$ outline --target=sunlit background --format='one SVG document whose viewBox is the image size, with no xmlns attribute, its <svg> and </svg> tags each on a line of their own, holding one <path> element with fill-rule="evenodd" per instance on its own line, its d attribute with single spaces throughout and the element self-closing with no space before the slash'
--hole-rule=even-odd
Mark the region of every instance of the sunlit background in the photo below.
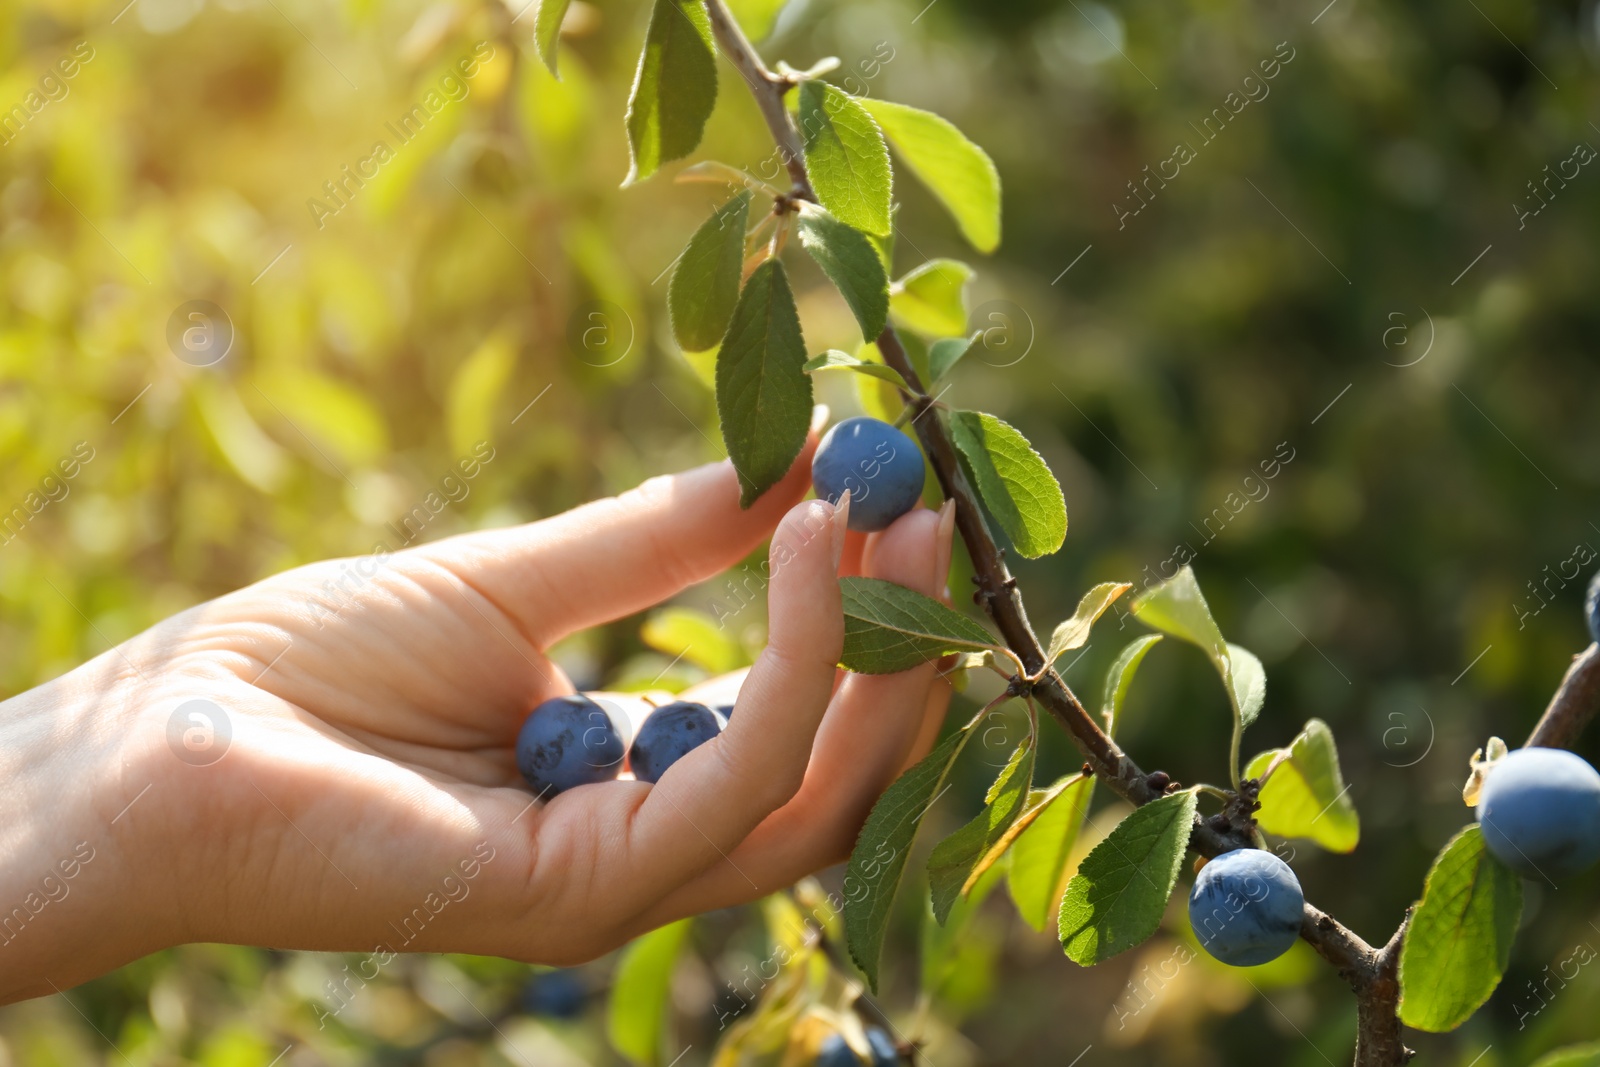
<svg viewBox="0 0 1600 1067">
<path fill-rule="evenodd" d="M 1038 625 L 1066 616 L 1092 581 L 1145 581 L 1185 550 L 1225 630 L 1266 661 L 1270 691 L 1249 750 L 1285 743 L 1311 715 L 1332 724 L 1365 834 L 1351 856 L 1299 851 L 1293 863 L 1309 895 L 1374 942 L 1387 938 L 1441 843 L 1471 816 L 1458 797 L 1468 755 L 1494 733 L 1520 741 L 1584 637 L 1579 603 L 1600 542 L 1596 263 L 1600 199 L 1596 8 L 1591 4 L 1075 0 L 794 1 L 761 45 L 799 68 L 836 54 L 840 86 L 945 113 L 994 156 L 1005 186 L 1004 241 L 970 285 L 971 328 L 1002 329 L 1009 345 L 961 364 L 946 401 L 999 413 L 1030 436 L 1064 484 L 1072 526 L 1059 556 L 1015 567 Z M 623 113 L 648 6 L 632 0 L 573 5 L 557 83 L 533 56 L 526 0 L 427 3 L 372 0 L 7 0 L 0 31 L 0 696 L 43 682 L 177 610 L 299 563 L 396 544 L 394 530 L 481 441 L 495 458 L 428 517 L 424 537 L 533 519 L 719 455 L 713 393 L 666 329 L 664 271 L 722 191 L 661 176 L 630 190 Z M 68 994 L 0 1009 L 0 1065 L 621 1064 L 606 1017 L 648 1017 L 606 958 L 570 975 L 581 998 L 552 1006 L 525 965 L 462 956 L 399 959 L 319 1028 L 344 956 L 193 945 L 152 956 Z M 1353 1000 L 1304 945 L 1260 975 L 1229 971 L 1203 957 L 1152 983 L 1190 934 L 1178 906 L 1156 940 L 1088 972 L 994 895 L 957 945 L 915 944 L 922 890 L 908 879 L 878 1010 L 931 1043 L 930 1064 L 1345 1064 L 1354 1032 Z M 1510 971 L 1486 1009 L 1453 1036 L 1414 1039 L 1432 1064 L 1525 1065 L 1552 1046 L 1596 1035 L 1600 966 L 1536 1000 L 1528 984 L 1600 936 L 1594 873 L 1530 900 Z M 1224 779 L 1229 713 L 1201 655 L 1164 646 L 1136 683 L 1122 740 L 1144 765 L 1190 781 Z M 658 1062 L 710 1063 L 732 983 L 771 953 L 761 907 L 699 919 L 672 969 Z M 579 685 L 684 684 L 761 646 L 753 611 L 716 651 L 673 662 L 683 615 L 625 621 L 557 649 Z M 755 167 L 771 149 L 755 108 L 726 65 L 717 110 L 697 157 Z M 937 255 L 972 256 L 926 192 L 899 182 L 897 274 Z M 809 351 L 858 344 L 849 311 L 811 266 L 793 263 Z M 977 756 L 931 820 L 948 832 L 975 811 L 993 769 Z M 1103 628 L 1066 677 L 1088 694 L 1137 623 Z M 1069 745 L 1051 731 L 1038 781 L 1077 767 Z M 860 410 L 852 382 L 829 377 L 820 388 L 838 415 Z M 776 5 L 749 0 L 738 10 L 758 33 Z M 703 610 L 719 593 L 714 582 L 683 600 Z"/>
</svg>

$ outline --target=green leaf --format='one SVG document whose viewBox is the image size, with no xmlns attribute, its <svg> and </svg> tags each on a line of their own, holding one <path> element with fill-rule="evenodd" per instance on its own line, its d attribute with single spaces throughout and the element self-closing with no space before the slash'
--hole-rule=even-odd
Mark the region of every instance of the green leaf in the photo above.
<svg viewBox="0 0 1600 1067">
<path fill-rule="evenodd" d="M 1312 718 L 1286 749 L 1269 750 L 1253 758 L 1245 772 L 1245 778 L 1259 778 L 1276 759 L 1278 763 L 1259 793 L 1260 809 L 1255 816 L 1262 829 L 1279 836 L 1305 838 L 1331 851 L 1345 853 L 1352 851 L 1359 841 L 1359 818 L 1343 780 L 1333 734 L 1325 722 Z"/>
<path fill-rule="evenodd" d="M 697 147 L 717 96 L 715 56 L 709 21 L 703 4 L 693 0 L 655 0 L 629 103 L 626 120 L 632 164 L 624 185 L 647 179 L 665 162 L 684 157 Z"/>
<path fill-rule="evenodd" d="M 770 34 L 787 0 L 727 0 L 727 5 L 741 28 L 750 41 L 758 43 Z"/>
<path fill-rule="evenodd" d="M 910 330 L 932 336 L 951 336 L 965 334 L 967 326 L 967 313 L 963 289 L 973 274 L 972 269 L 965 264 L 952 259 L 935 259 L 922 264 L 895 282 L 890 289 L 890 311 L 896 320 Z"/>
<path fill-rule="evenodd" d="M 1227 661 L 1227 644 L 1210 611 L 1191 568 L 1186 565 L 1173 577 L 1137 597 L 1132 606 L 1134 615 L 1148 625 L 1197 646 L 1208 655 L 1220 673 L 1225 673 Z"/>
<path fill-rule="evenodd" d="M 979 877 L 966 895 L 958 897 L 943 924 L 931 920 L 932 904 L 926 905 L 928 914 L 920 924 L 921 984 L 920 993 L 940 999 L 974 980 L 974 967 L 992 966 L 992 959 L 984 958 L 998 953 L 985 951 L 986 943 L 997 950 L 999 946 L 975 933 L 973 925 L 984 901 L 999 881 L 1002 871 L 1000 867 L 992 867 Z M 977 985 L 986 985 L 980 978 Z"/>
<path fill-rule="evenodd" d="M 853 97 L 822 81 L 806 81 L 799 87 L 798 108 L 806 166 L 814 189 L 822 205 L 841 221 L 870 234 L 882 236 L 890 232 L 891 172 L 887 146 L 874 120 Z"/>
<path fill-rule="evenodd" d="M 781 262 L 771 258 L 757 267 L 743 287 L 717 358 L 716 397 L 723 438 L 741 485 L 741 507 L 747 507 L 787 473 L 805 443 L 812 411 L 812 380 L 805 372 L 806 353 L 796 307 Z"/>
<path fill-rule="evenodd" d="M 749 664 L 748 656 L 737 638 L 707 612 L 675 606 L 661 609 L 653 613 L 641 629 L 641 637 L 648 646 L 666 655 L 694 664 L 714 676 L 727 673 Z"/>
<path fill-rule="evenodd" d="M 1019 914 L 1035 930 L 1043 931 L 1051 917 L 1056 913 L 1066 888 L 1069 861 L 1086 816 L 1094 784 L 1092 777 L 1077 774 L 1060 779 L 1046 790 L 1034 792 L 1027 810 L 1014 825 L 1021 828 L 1010 848 L 1011 861 L 1008 876 L 1008 887 Z"/>
<path fill-rule="evenodd" d="M 1558 1049 L 1546 1054 L 1534 1063 L 1532 1067 L 1600 1067 L 1600 1041 Z"/>
<path fill-rule="evenodd" d="M 998 171 L 989 156 L 948 121 L 931 112 L 883 100 L 867 98 L 861 101 L 903 161 L 954 217 L 965 239 L 981 252 L 993 252 L 1001 239 L 1001 189 Z"/>
<path fill-rule="evenodd" d="M 841 667 L 859 673 L 878 674 L 902 671 L 951 653 L 999 648 L 992 636 L 977 623 L 925 595 L 880 579 L 852 576 L 839 579 L 846 627 Z"/>
<path fill-rule="evenodd" d="M 1490 996 L 1503 977 L 1522 910 L 1522 889 L 1519 877 L 1487 853 L 1479 827 L 1473 823 L 1457 834 L 1441 851 L 1427 877 L 1422 899 L 1415 909 L 1401 949 L 1399 973 L 1401 992 L 1399 1019 L 1408 1026 L 1430 1032 L 1446 1032 L 1462 1025 Z"/>
<path fill-rule="evenodd" d="M 1152 647 L 1163 639 L 1162 634 L 1151 634 L 1135 639 L 1124 647 L 1108 671 L 1102 701 L 1102 716 L 1106 723 L 1106 733 L 1114 737 L 1128 689 L 1144 657 Z"/>
<path fill-rule="evenodd" d="M 929 353 L 930 385 L 942 379 L 969 350 L 979 334 L 968 337 L 941 338 L 931 345 Z"/>
<path fill-rule="evenodd" d="M 744 189 L 717 210 L 695 232 L 673 270 L 668 291 L 668 306 L 674 337 L 685 352 L 699 352 L 714 348 L 720 343 L 738 299 L 744 254 L 744 242 L 751 192 Z"/>
<path fill-rule="evenodd" d="M 857 320 L 865 340 L 872 341 L 883 329 L 888 315 L 888 279 L 881 259 L 867 236 L 814 205 L 802 203 L 798 216 L 797 229 L 799 240 L 846 300 Z"/>
<path fill-rule="evenodd" d="M 1258 657 L 1242 646 L 1229 642 L 1228 646 L 1230 671 L 1228 677 L 1233 702 L 1238 712 L 1243 727 L 1247 727 L 1256 721 L 1264 704 L 1266 692 L 1266 678 L 1264 668 Z"/>
<path fill-rule="evenodd" d="M 534 41 L 537 53 L 552 75 L 559 79 L 557 66 L 560 30 L 571 0 L 539 0 L 535 18 Z"/>
<path fill-rule="evenodd" d="M 1022 434 L 995 416 L 980 412 L 953 411 L 949 420 L 955 443 L 962 454 L 986 508 L 1003 529 L 1019 553 L 1028 558 L 1037 558 L 1055 552 L 1063 543 L 1067 528 L 1067 514 L 1063 494 L 1051 471 Z"/>
<path fill-rule="evenodd" d="M 446 406 L 446 428 L 453 453 L 463 454 L 477 442 L 491 440 L 497 435 L 495 414 L 503 401 L 517 363 L 518 346 L 515 336 L 508 329 L 498 329 L 484 339 L 473 353 L 459 365 L 450 383 Z M 302 385 L 289 395 L 300 396 L 307 392 Z"/>
<path fill-rule="evenodd" d="M 994 848 L 1004 839 L 1010 843 L 1007 832 L 1024 809 L 1029 796 L 1036 755 L 1033 739 L 1028 738 L 1018 745 L 985 796 L 985 808 L 973 819 L 934 847 L 928 863 L 933 913 L 937 922 L 943 924 L 957 898 L 967 893 L 982 875 L 1004 852 Z"/>
<path fill-rule="evenodd" d="M 1068 885 L 1059 912 L 1059 934 L 1066 955 L 1082 966 L 1091 966 L 1143 942 L 1156 931 L 1178 876 L 1193 825 L 1197 797 L 1190 789 L 1154 800 L 1130 813 L 1086 856 Z"/>
<path fill-rule="evenodd" d="M 967 728 L 948 736 L 926 757 L 901 775 L 876 802 L 864 825 L 849 859 L 844 885 L 846 939 L 852 959 L 862 971 L 875 994 L 878 987 L 878 967 L 893 898 L 898 888 L 914 836 L 933 801 L 937 798 L 950 767 L 972 733 Z"/>
<path fill-rule="evenodd" d="M 307 445 L 317 459 L 367 467 L 381 462 L 390 452 L 390 440 L 384 418 L 371 393 L 306 365 L 282 361 L 263 369 L 254 396 L 267 396 L 279 410 L 272 412 L 292 424 L 289 441 Z M 504 397 L 504 388 L 515 367 L 518 345 L 514 332 L 497 328 L 460 364 L 450 382 L 445 405 L 445 422 L 454 455 L 462 455 L 499 437 L 494 423 Z"/>
<path fill-rule="evenodd" d="M 1073 616 L 1057 626 L 1052 635 L 1046 661 L 1053 664 L 1064 652 L 1082 647 L 1087 642 L 1093 624 L 1116 600 L 1132 587 L 1131 583 L 1107 582 L 1096 585 L 1082 597 Z"/>
<path fill-rule="evenodd" d="M 890 219 L 890 228 L 887 233 L 880 235 L 870 233 L 866 235 L 877 253 L 884 268 L 886 275 L 892 275 L 895 241 L 894 224 L 899 211 L 899 204 L 891 206 Z"/>
<path fill-rule="evenodd" d="M 884 364 L 862 360 L 855 356 L 837 349 L 831 349 L 821 355 L 813 358 L 804 365 L 804 370 L 809 373 L 827 369 L 844 368 L 887 382 L 909 391 L 909 387 L 900 373 Z"/>
<path fill-rule="evenodd" d="M 904 394 L 887 380 L 864 374 L 855 378 L 856 394 L 864 414 L 892 424 L 896 423 L 905 408 Z M 866 363 L 885 365 L 876 344 L 864 343 L 855 350 L 857 358 Z"/>
<path fill-rule="evenodd" d="M 1197 646 L 1207 655 L 1224 681 L 1240 731 L 1256 720 L 1265 699 L 1265 674 L 1259 659 L 1242 647 L 1227 643 L 1211 613 L 1191 568 L 1185 565 L 1176 575 L 1135 599 L 1132 612 L 1146 624 Z"/>
<path fill-rule="evenodd" d="M 623 951 L 616 970 L 608 1009 L 608 1035 L 612 1045 L 632 1062 L 646 1067 L 663 1062 L 672 971 L 689 933 L 692 919 L 683 919 L 636 938 Z"/>
<path fill-rule="evenodd" d="M 716 387 L 716 366 L 719 353 L 720 339 L 719 344 L 705 351 L 683 351 L 682 356 L 696 378 L 707 388 L 714 391 Z"/>
</svg>

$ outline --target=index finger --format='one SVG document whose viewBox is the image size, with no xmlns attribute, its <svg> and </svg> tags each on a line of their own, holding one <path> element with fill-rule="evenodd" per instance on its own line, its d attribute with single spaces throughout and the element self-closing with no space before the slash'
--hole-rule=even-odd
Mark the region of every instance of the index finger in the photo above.
<svg viewBox="0 0 1600 1067">
<path fill-rule="evenodd" d="M 746 509 L 741 509 L 738 477 L 730 460 L 648 480 L 619 496 L 589 503 L 548 519 L 520 526 L 461 535 L 412 550 L 449 569 L 516 621 L 523 634 L 540 650 L 570 633 L 643 610 L 730 567 L 754 550 L 810 485 L 809 464 L 817 441 L 815 426 L 827 416 L 820 406 L 813 430 L 787 475 Z"/>
</svg>

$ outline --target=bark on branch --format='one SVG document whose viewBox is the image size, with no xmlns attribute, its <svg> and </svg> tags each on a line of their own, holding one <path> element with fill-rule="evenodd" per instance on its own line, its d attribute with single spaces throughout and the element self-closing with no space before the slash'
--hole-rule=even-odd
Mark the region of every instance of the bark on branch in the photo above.
<svg viewBox="0 0 1600 1067">
<path fill-rule="evenodd" d="M 1575 657 L 1544 713 L 1525 743 L 1525 747 L 1570 747 L 1600 708 L 1600 645 L 1591 644 L 1584 652 Z"/>
<path fill-rule="evenodd" d="M 875 339 L 886 363 L 900 373 L 912 390 L 913 425 L 948 499 L 956 501 L 956 524 L 974 565 L 978 600 L 1030 676 L 1037 677 L 1030 691 L 1068 733 L 1093 770 L 1115 794 L 1139 806 L 1163 795 L 1150 785 L 1148 776 L 1103 730 L 1053 668 L 1047 668 L 1044 649 L 1027 616 L 1022 596 L 986 523 L 943 416 L 922 382 L 892 324 Z M 1353 932 L 1308 902 L 1302 918 L 1301 936 L 1348 981 L 1357 997 L 1359 1028 L 1355 1067 L 1400 1067 L 1412 1056 L 1399 1037 L 1397 964 L 1404 923 L 1383 949 L 1375 949 Z M 770 71 L 740 29 L 723 0 L 704 0 L 716 42 L 751 90 L 789 172 L 797 196 L 815 200 L 802 153 L 801 138 L 782 101 L 792 82 Z M 1248 827 L 1217 816 L 1195 822 L 1190 846 L 1207 857 L 1254 844 Z"/>
</svg>

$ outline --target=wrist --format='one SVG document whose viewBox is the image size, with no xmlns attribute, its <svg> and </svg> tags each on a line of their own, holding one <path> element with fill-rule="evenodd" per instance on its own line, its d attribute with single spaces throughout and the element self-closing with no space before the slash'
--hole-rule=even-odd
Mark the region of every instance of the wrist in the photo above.
<svg viewBox="0 0 1600 1067">
<path fill-rule="evenodd" d="M 176 941 L 169 916 L 153 904 L 158 895 L 153 884 L 161 857 L 149 847 L 138 816 L 157 788 L 148 759 L 137 758 L 132 710 L 137 685 L 121 681 L 122 673 L 102 657 L 42 686 L 0 703 L 0 783 L 4 783 L 11 814 L 0 828 L 0 1003 L 53 994 Z M 95 684 L 108 677 L 116 680 L 106 686 Z"/>
</svg>

